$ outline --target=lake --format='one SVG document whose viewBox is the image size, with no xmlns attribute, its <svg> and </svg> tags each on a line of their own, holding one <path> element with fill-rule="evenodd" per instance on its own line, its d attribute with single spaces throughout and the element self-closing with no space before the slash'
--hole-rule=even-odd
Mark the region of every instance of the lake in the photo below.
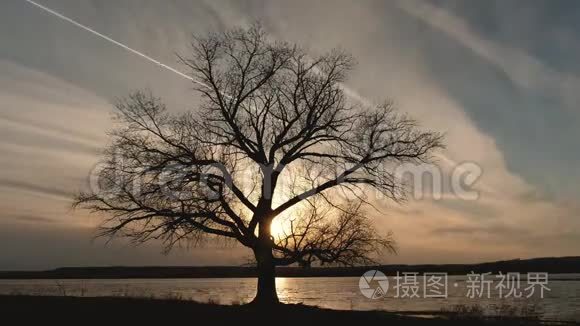
<svg viewBox="0 0 580 326">
<path fill-rule="evenodd" d="M 499 290 L 495 286 L 491 286 L 489 299 L 486 294 L 481 298 L 468 298 L 469 287 L 466 276 L 448 276 L 447 298 L 424 298 L 422 291 L 420 297 L 406 298 L 397 297 L 393 287 L 395 280 L 389 276 L 389 282 L 391 286 L 384 297 L 377 299 L 368 299 L 360 293 L 358 277 L 280 278 L 276 280 L 280 300 L 287 303 L 302 303 L 335 309 L 358 310 L 379 310 L 412 312 L 435 311 L 461 304 L 469 305 L 478 304 L 484 307 L 496 307 L 507 303 L 514 306 L 536 305 L 547 319 L 580 321 L 580 274 L 559 274 L 550 276 L 548 287 L 551 291 L 546 291 L 543 298 L 539 298 L 538 292 L 530 298 L 499 298 Z M 0 280 L 0 294 L 62 295 L 81 296 L 149 296 L 161 298 L 176 297 L 203 302 L 210 301 L 223 304 L 244 303 L 252 299 L 256 290 L 256 280 L 251 278 L 216 278 L 212 279 L 98 279 L 76 280 Z M 422 277 L 418 277 L 419 289 L 423 290 Z"/>
</svg>

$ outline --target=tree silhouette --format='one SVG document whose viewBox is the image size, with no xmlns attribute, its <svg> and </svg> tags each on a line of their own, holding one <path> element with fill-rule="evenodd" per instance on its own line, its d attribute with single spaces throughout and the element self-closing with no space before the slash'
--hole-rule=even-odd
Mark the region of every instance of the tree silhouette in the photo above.
<svg viewBox="0 0 580 326">
<path fill-rule="evenodd" d="M 194 112 L 170 115 L 160 100 L 145 92 L 134 93 L 116 105 L 118 128 L 111 132 L 111 140 L 97 174 L 99 189 L 77 195 L 76 205 L 107 215 L 102 227 L 102 235 L 123 235 L 139 242 L 162 238 L 168 249 L 181 240 L 198 241 L 212 235 L 236 240 L 253 251 L 259 276 L 256 303 L 278 302 L 275 286 L 275 266 L 294 264 L 305 266 L 334 263 L 348 265 L 372 262 L 373 252 L 383 249 L 394 250 L 390 236 L 382 237 L 375 231 L 361 206 L 367 202 L 364 192 L 373 189 L 396 201 L 404 198 L 406 187 L 395 179 L 393 169 L 398 163 L 430 161 L 433 150 L 442 146 L 440 133 L 418 130 L 414 120 L 396 112 L 390 104 L 373 107 L 357 104 L 347 96 L 341 84 L 353 65 L 353 59 L 343 51 L 334 50 L 316 57 L 310 57 L 297 45 L 270 40 L 258 24 L 246 29 L 238 29 L 194 39 L 191 57 L 181 59 L 191 70 L 195 88 L 202 96 L 202 106 Z M 283 231 L 273 237 L 270 226 L 275 219 L 285 219 Z"/>
</svg>

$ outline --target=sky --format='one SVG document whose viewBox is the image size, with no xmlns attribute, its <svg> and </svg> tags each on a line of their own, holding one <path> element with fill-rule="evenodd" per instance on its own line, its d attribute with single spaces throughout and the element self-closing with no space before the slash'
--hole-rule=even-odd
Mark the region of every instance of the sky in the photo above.
<svg viewBox="0 0 580 326">
<path fill-rule="evenodd" d="M 350 93 L 373 103 L 387 98 L 419 121 L 422 126 L 446 133 L 446 147 L 439 160 L 445 177 L 461 162 L 474 162 L 484 171 L 473 187 L 480 193 L 476 201 L 452 197 L 412 199 L 402 205 L 377 199 L 373 218 L 379 231 L 393 231 L 400 253 L 380 257 L 384 263 L 448 263 L 580 254 L 580 205 L 577 199 L 580 188 L 580 65 L 576 62 L 580 54 L 580 3 L 576 1 L 498 1 L 270 1 L 38 0 L 37 2 L 176 69 L 188 73 L 176 58 L 176 53 L 187 55 L 192 35 L 245 26 L 259 19 L 273 38 L 299 43 L 314 55 L 339 46 L 353 54 L 358 63 L 345 85 Z M 45 269 L 63 266 L 153 265 L 229 265 L 247 262 L 249 251 L 218 242 L 201 248 L 178 248 L 165 256 L 157 242 L 135 247 L 122 239 L 93 239 L 101 217 L 71 208 L 71 196 L 87 182 L 88 173 L 97 162 L 99 151 L 106 145 L 113 102 L 135 90 L 148 89 L 163 99 L 171 110 L 196 110 L 200 100 L 189 80 L 21 0 L 0 1 L 0 270 Z"/>
</svg>

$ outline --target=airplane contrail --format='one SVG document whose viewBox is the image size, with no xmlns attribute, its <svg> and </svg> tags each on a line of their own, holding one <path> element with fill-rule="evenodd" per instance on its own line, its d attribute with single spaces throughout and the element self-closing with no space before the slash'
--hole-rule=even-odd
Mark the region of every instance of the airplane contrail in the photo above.
<svg viewBox="0 0 580 326">
<path fill-rule="evenodd" d="M 31 0 L 24 0 L 27 2 L 46 12 L 51 14 L 61 19 L 95 35 L 134 54 L 135 54 L 153 63 L 182 77 L 200 85 L 205 87 L 209 87 L 205 83 L 201 82 L 186 74 L 145 54 L 126 45 L 120 42 L 115 40 L 108 36 L 98 32 L 93 29 L 70 18 L 56 11 Z"/>
</svg>

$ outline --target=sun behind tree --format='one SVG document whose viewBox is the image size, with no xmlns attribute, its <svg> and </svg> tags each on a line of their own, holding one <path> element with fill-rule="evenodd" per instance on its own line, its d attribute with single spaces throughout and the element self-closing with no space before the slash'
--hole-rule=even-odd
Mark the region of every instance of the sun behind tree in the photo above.
<svg viewBox="0 0 580 326">
<path fill-rule="evenodd" d="M 177 115 L 169 114 L 160 100 L 147 93 L 138 92 L 118 103 L 116 117 L 120 125 L 111 135 L 111 143 L 105 152 L 98 175 L 99 191 L 78 194 L 75 205 L 108 215 L 102 226 L 102 236 L 123 235 L 140 242 L 161 238 L 169 248 L 181 240 L 199 240 L 206 236 L 224 237 L 236 240 L 253 251 L 259 276 L 255 303 L 276 303 L 275 266 L 295 264 L 306 266 L 314 264 L 364 264 L 372 262 L 372 254 L 383 249 L 393 250 L 392 239 L 378 235 L 363 210 L 365 190 L 375 189 L 395 201 L 404 198 L 406 188 L 395 179 L 393 168 L 397 163 L 430 161 L 433 150 L 442 146 L 440 134 L 418 129 L 414 120 L 396 112 L 391 105 L 364 107 L 351 103 L 340 86 L 354 63 L 350 56 L 337 49 L 316 57 L 310 57 L 297 45 L 272 41 L 257 24 L 247 29 L 238 29 L 194 39 L 191 56 L 182 60 L 190 69 L 203 102 L 198 111 Z M 354 193 L 356 200 L 345 200 L 337 191 Z M 281 179 L 287 187 L 282 190 Z"/>
</svg>

